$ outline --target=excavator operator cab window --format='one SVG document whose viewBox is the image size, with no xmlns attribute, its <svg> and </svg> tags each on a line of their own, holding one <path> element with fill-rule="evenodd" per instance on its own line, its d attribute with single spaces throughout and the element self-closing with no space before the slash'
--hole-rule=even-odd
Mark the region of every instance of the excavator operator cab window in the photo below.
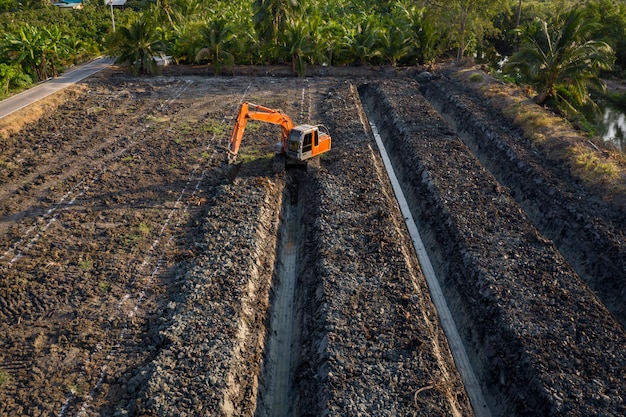
<svg viewBox="0 0 626 417">
<path fill-rule="evenodd" d="M 302 149 L 302 153 L 308 152 L 312 151 L 312 132 L 307 132 L 309 133 L 305 133 L 303 143 Z"/>
<path fill-rule="evenodd" d="M 295 152 L 298 152 L 299 150 L 300 143 L 301 139 L 301 132 L 293 129 L 289 137 L 288 148 L 288 150 Z"/>
<path fill-rule="evenodd" d="M 313 130 L 312 135 L 313 133 L 313 137 L 314 145 L 315 147 L 319 146 L 318 132 L 317 130 Z"/>
</svg>

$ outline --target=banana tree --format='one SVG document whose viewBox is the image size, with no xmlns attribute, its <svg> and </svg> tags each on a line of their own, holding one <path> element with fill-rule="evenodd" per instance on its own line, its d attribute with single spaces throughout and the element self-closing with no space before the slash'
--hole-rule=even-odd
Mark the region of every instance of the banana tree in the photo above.
<svg viewBox="0 0 626 417">
<path fill-rule="evenodd" d="M 24 71 L 35 76 L 39 81 L 47 78 L 46 60 L 44 54 L 44 33 L 38 28 L 29 24 L 26 24 L 15 33 L 11 32 L 5 33 L 2 40 L 2 54 L 8 56 L 12 61 L 21 65 Z"/>
<path fill-rule="evenodd" d="M 10 64 L 0 63 L 0 96 L 5 96 L 14 88 L 18 89 L 32 84 L 32 79 L 28 75 L 24 73 L 21 66 L 16 63 Z"/>
<path fill-rule="evenodd" d="M 57 77 L 59 73 L 58 65 L 69 57 L 70 45 L 69 47 L 70 37 L 57 25 L 53 25 L 48 28 L 44 28 L 43 47 L 43 56 L 48 60 L 51 71 L 51 77 Z"/>
</svg>

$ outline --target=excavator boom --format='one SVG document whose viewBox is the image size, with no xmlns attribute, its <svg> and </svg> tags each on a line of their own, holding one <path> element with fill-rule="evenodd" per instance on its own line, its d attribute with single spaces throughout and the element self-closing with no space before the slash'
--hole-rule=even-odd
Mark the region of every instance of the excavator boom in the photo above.
<svg viewBox="0 0 626 417">
<path fill-rule="evenodd" d="M 228 150 L 228 159 L 234 161 L 238 153 L 246 126 L 248 120 L 253 120 L 267 122 L 281 126 L 281 140 L 282 152 L 285 153 L 286 143 L 287 139 L 293 127 L 293 123 L 291 119 L 280 110 L 268 108 L 260 105 L 246 102 L 242 102 L 234 125 Z"/>
</svg>

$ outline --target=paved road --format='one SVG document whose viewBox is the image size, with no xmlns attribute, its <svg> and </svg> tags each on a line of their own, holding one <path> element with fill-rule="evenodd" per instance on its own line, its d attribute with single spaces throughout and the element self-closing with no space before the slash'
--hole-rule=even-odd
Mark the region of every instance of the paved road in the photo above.
<svg viewBox="0 0 626 417">
<path fill-rule="evenodd" d="M 82 65 L 64 73 L 58 77 L 39 84 L 34 87 L 13 96 L 0 102 L 0 119 L 27 106 L 32 103 L 58 91 L 91 75 L 104 69 L 112 64 L 114 60 L 110 58 L 98 58 L 86 64 Z"/>
</svg>

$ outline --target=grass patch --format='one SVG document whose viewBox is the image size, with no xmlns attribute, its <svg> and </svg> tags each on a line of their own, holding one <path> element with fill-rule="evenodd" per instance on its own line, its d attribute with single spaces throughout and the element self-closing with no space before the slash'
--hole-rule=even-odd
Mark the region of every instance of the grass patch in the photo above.
<svg viewBox="0 0 626 417">
<path fill-rule="evenodd" d="M 99 281 L 98 287 L 99 291 L 103 293 L 109 292 L 111 288 L 111 286 L 109 283 L 102 281 L 100 283 Z"/>
<path fill-rule="evenodd" d="M 144 222 L 140 222 L 136 227 L 134 227 L 132 231 L 121 236 L 121 241 L 124 246 L 132 246 L 134 245 L 150 234 L 151 230 L 150 225 Z"/>
<path fill-rule="evenodd" d="M 80 268 L 84 270 L 89 270 L 93 269 L 93 262 L 90 260 L 82 260 L 78 262 L 79 269 Z"/>
<path fill-rule="evenodd" d="M 483 81 L 483 76 L 479 73 L 475 73 L 470 76 L 470 81 L 473 82 L 479 82 Z"/>
<path fill-rule="evenodd" d="M 134 233 L 127 233 L 122 236 L 122 244 L 125 246 L 131 246 L 135 244 L 141 240 L 142 236 L 138 234 Z"/>
<path fill-rule="evenodd" d="M 146 118 L 148 122 L 160 124 L 170 121 L 170 117 L 168 116 L 158 116 L 160 117 L 150 115 Z"/>
<path fill-rule="evenodd" d="M 178 130 L 183 134 L 191 134 L 193 130 L 191 126 L 189 124 L 185 123 L 181 123 L 178 127 Z"/>
<path fill-rule="evenodd" d="M 215 134 L 216 136 L 220 136 L 225 134 L 232 126 L 213 120 L 208 120 L 201 128 L 203 131 Z"/>
<path fill-rule="evenodd" d="M 602 157 L 596 150 L 584 147 L 579 144 L 571 148 L 575 170 L 585 181 L 595 183 L 599 181 L 604 182 L 619 178 L 620 170 L 616 164 L 606 158 Z"/>
<path fill-rule="evenodd" d="M 95 106 L 88 109 L 87 108 L 87 113 L 88 115 L 97 114 L 101 113 L 106 112 L 106 108 L 102 107 Z"/>
<path fill-rule="evenodd" d="M 273 152 L 269 153 L 265 152 L 258 148 L 247 148 L 245 149 L 240 149 L 238 156 L 238 161 L 245 163 L 253 162 L 261 159 L 268 160 L 268 164 L 273 160 L 274 154 Z"/>
<path fill-rule="evenodd" d="M 85 390 L 85 386 L 84 382 L 80 381 L 77 380 L 70 383 L 66 383 L 66 389 L 70 391 L 72 393 L 79 396 L 84 394 Z"/>
<path fill-rule="evenodd" d="M 567 120 L 547 112 L 539 106 L 530 105 L 513 105 L 504 112 L 508 114 L 513 114 L 514 123 L 522 129 L 525 136 L 541 147 L 550 160 L 569 165 L 571 174 L 582 181 L 586 186 L 602 195 L 605 200 L 626 201 L 625 187 L 622 178 L 626 177 L 626 165 L 623 154 L 603 149 L 601 144 L 595 145 L 586 137 L 586 133 L 576 130 Z"/>
<path fill-rule="evenodd" d="M 7 372 L 3 370 L 0 370 L 0 388 L 7 384 L 11 381 L 11 375 Z"/>
</svg>

